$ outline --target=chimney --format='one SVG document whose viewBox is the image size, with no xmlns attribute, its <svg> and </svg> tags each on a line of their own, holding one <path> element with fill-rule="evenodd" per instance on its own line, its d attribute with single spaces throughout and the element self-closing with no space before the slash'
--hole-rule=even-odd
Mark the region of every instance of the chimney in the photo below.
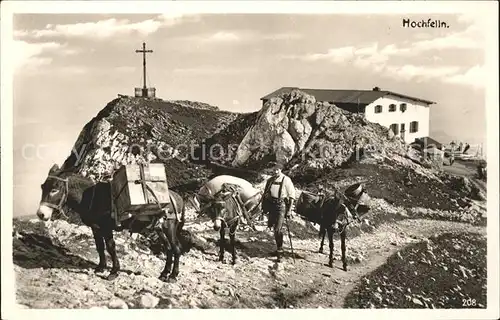
<svg viewBox="0 0 500 320">
<path fill-rule="evenodd" d="M 380 88 L 376 86 L 376 87 L 373 88 L 372 91 L 380 91 Z"/>
</svg>

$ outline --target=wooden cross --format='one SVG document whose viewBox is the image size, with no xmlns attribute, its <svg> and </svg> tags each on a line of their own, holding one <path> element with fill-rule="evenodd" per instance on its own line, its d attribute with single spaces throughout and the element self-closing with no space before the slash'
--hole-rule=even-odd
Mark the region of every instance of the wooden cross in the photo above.
<svg viewBox="0 0 500 320">
<path fill-rule="evenodd" d="M 145 90 L 147 89 L 146 82 L 146 53 L 151 53 L 154 51 L 152 50 L 146 50 L 146 45 L 143 41 L 142 50 L 135 50 L 136 53 L 143 53 L 143 80 L 144 78 L 143 90 Z"/>
</svg>

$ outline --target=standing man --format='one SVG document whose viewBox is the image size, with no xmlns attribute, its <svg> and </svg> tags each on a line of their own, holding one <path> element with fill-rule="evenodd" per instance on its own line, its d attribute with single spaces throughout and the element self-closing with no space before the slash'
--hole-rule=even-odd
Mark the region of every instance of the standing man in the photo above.
<svg viewBox="0 0 500 320">
<path fill-rule="evenodd" d="M 268 221 L 268 227 L 274 229 L 274 234 L 277 247 L 277 261 L 279 262 L 283 254 L 283 234 L 282 229 L 285 218 L 289 216 L 295 201 L 295 188 L 290 178 L 282 173 L 283 165 L 277 163 L 273 168 L 273 176 L 267 181 L 263 196 L 264 197 L 265 207 L 263 210 L 269 212 Z"/>
<path fill-rule="evenodd" d="M 470 146 L 468 143 L 466 143 L 464 149 L 462 153 L 465 154 L 467 154 L 465 153 L 469 150 Z"/>
<path fill-rule="evenodd" d="M 454 141 L 453 140 L 450 144 L 450 152 L 449 165 L 452 166 L 455 160 L 455 147 L 456 145 Z"/>
</svg>

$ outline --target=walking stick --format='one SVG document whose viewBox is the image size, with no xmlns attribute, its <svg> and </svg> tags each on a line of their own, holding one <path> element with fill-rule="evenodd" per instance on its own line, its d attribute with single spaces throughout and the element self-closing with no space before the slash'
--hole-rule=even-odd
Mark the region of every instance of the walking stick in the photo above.
<svg viewBox="0 0 500 320">
<path fill-rule="evenodd" d="M 295 257 L 293 249 L 292 241 L 289 225 L 288 221 L 288 217 L 289 216 L 285 215 L 285 220 L 288 233 L 288 237 L 289 237 L 291 251 L 294 263 L 295 263 Z"/>
</svg>

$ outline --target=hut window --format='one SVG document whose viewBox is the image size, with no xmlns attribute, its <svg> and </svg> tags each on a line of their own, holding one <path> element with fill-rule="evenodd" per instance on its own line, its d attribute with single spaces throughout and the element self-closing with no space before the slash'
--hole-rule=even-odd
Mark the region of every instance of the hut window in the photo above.
<svg viewBox="0 0 500 320">
<path fill-rule="evenodd" d="M 410 133 L 413 133 L 418 132 L 418 121 L 414 121 L 410 123 Z"/>
<path fill-rule="evenodd" d="M 396 136 L 398 133 L 398 124 L 392 124 L 391 123 L 390 128 Z"/>
</svg>

